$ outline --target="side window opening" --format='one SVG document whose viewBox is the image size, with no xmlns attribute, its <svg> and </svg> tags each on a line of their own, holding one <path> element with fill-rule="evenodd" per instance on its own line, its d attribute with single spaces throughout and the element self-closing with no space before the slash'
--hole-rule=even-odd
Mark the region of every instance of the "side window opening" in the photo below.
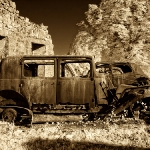
<svg viewBox="0 0 150 150">
<path fill-rule="evenodd" d="M 121 68 L 119 67 L 112 67 L 112 74 L 123 74 L 123 72 Z"/>
<path fill-rule="evenodd" d="M 96 66 L 96 72 L 101 73 L 110 73 L 111 71 L 109 65 L 105 64 L 98 64 L 100 65 Z"/>
<path fill-rule="evenodd" d="M 84 62 L 78 61 L 80 62 L 76 61 L 67 60 L 63 61 L 63 59 L 60 63 L 60 77 L 80 77 L 87 78 L 91 77 L 91 73 L 90 69 L 91 71 L 90 67 L 91 68 L 90 62 Z"/>
<path fill-rule="evenodd" d="M 24 63 L 24 76 L 27 77 L 54 77 L 54 60 L 25 60 Z"/>
<path fill-rule="evenodd" d="M 29 77 L 36 77 L 37 75 L 37 71 L 38 65 L 33 64 L 29 64 L 28 63 L 24 64 L 24 76 Z"/>
<path fill-rule="evenodd" d="M 121 72 L 124 73 L 132 72 L 132 69 L 130 68 L 131 67 L 125 64 L 121 65 L 117 64 L 119 65 L 113 65 L 112 70 L 117 70 L 117 68 L 120 72 L 121 74 Z"/>
</svg>

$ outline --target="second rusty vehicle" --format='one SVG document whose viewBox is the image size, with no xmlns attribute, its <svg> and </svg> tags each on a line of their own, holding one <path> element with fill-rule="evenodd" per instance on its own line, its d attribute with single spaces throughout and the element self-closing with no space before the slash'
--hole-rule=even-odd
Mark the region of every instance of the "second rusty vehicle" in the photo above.
<svg viewBox="0 0 150 150">
<path fill-rule="evenodd" d="M 119 75 L 115 75 L 112 73 L 111 66 L 103 68 L 109 71 L 106 72 L 96 71 L 102 68 L 103 65 L 99 63 L 95 63 L 91 56 L 19 56 L 17 57 L 7 57 L 1 60 L 0 67 L 0 111 L 2 119 L 11 122 L 15 121 L 26 122 L 30 124 L 32 123 L 33 113 L 48 114 L 88 114 L 89 119 L 92 115 L 92 118 L 97 116 L 102 118 L 111 113 L 117 114 L 121 114 L 130 107 L 138 103 L 142 104 L 143 101 L 149 102 L 149 97 L 148 95 L 149 91 L 148 78 L 145 76 L 140 76 L 138 73 L 138 77 L 134 78 L 134 82 L 120 82 L 124 80 L 119 78 Z M 133 68 L 130 66 L 131 71 L 128 71 L 132 73 Z M 139 109 L 145 111 L 145 107 Z"/>
</svg>

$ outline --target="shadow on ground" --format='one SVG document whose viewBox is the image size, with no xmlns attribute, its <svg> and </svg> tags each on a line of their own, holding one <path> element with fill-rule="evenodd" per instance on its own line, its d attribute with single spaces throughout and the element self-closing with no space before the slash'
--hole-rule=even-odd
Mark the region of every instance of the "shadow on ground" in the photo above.
<svg viewBox="0 0 150 150">
<path fill-rule="evenodd" d="M 150 149 L 150 148 L 140 148 L 136 147 L 120 146 L 114 146 L 103 143 L 98 143 L 82 142 L 73 142 L 67 139 L 61 139 L 53 140 L 37 138 L 37 139 L 32 140 L 22 144 L 23 148 L 24 147 L 28 150 L 146 150 Z"/>
</svg>

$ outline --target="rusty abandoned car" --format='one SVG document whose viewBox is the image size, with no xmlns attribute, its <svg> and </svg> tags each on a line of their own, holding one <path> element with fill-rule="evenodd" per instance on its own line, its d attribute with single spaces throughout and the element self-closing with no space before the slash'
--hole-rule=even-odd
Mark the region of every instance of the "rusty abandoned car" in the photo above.
<svg viewBox="0 0 150 150">
<path fill-rule="evenodd" d="M 91 117 L 97 117 L 103 118 L 109 114 L 116 114 L 114 115 L 124 114 L 125 110 L 137 110 L 140 105 L 140 111 L 148 112 L 149 106 L 145 107 L 149 102 L 149 89 L 148 78 L 143 74 L 136 73 L 131 65 L 121 64 L 95 63 L 91 56 L 19 56 L 17 57 L 7 57 L 1 60 L 0 67 L 0 107 L 1 119 L 7 121 L 11 122 L 15 121 L 26 122 L 30 124 L 32 123 L 34 113 L 49 114 L 87 114 L 89 118 Z M 121 73 L 116 73 L 119 69 Z M 134 106 L 131 109 L 130 105 Z M 99 71 L 104 70 L 106 71 Z"/>
</svg>

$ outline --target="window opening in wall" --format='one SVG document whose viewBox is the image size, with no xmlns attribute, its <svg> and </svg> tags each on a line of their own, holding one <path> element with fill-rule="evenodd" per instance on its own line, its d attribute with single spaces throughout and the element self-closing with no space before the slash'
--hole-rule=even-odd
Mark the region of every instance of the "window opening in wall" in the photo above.
<svg viewBox="0 0 150 150">
<path fill-rule="evenodd" d="M 0 36 L 0 40 L 4 39 L 6 37 L 4 36 Z"/>
<path fill-rule="evenodd" d="M 5 36 L 0 36 L 0 57 L 6 57 L 7 55 L 8 48 L 6 46 L 7 44 L 6 43 L 7 41 Z"/>
<path fill-rule="evenodd" d="M 40 48 L 46 46 L 44 44 L 34 43 L 32 43 L 32 51 L 34 51 L 40 49 Z"/>
</svg>

